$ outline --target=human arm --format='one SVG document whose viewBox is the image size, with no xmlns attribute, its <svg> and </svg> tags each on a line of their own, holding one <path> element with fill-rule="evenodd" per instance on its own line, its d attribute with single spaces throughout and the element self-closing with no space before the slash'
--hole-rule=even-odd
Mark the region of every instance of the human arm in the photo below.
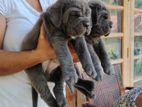
<svg viewBox="0 0 142 107">
<path fill-rule="evenodd" d="M 28 68 L 44 61 L 50 59 L 55 58 L 55 54 L 53 50 L 50 46 L 50 45 L 45 37 L 43 36 L 44 34 L 43 28 L 41 28 L 41 32 L 40 34 L 37 48 L 35 50 L 27 51 L 18 52 L 14 52 L 3 50 L 2 51 L 2 46 L 5 33 L 6 29 L 6 20 L 4 16 L 0 15 L 0 76 L 12 74 L 20 71 L 24 69 Z"/>
</svg>

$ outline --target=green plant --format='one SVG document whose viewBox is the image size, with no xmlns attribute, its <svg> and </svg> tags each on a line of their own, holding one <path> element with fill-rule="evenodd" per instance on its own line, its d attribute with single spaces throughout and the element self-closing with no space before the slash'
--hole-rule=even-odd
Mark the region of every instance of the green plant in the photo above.
<svg viewBox="0 0 142 107">
<path fill-rule="evenodd" d="M 136 76 L 142 74 L 142 61 L 140 60 L 135 60 L 134 67 L 134 71 Z"/>
<path fill-rule="evenodd" d="M 109 48 L 108 53 L 110 58 L 113 59 L 117 59 L 119 57 L 119 53 L 118 50 L 117 50 L 113 48 Z"/>
</svg>

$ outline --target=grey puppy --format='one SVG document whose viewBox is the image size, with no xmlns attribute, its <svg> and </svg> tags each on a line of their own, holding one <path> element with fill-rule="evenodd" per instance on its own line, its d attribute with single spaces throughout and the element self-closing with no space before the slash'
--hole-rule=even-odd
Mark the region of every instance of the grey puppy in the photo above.
<svg viewBox="0 0 142 107">
<path fill-rule="evenodd" d="M 97 72 L 97 76 L 96 78 L 97 80 L 101 80 L 103 76 L 103 71 L 105 72 L 105 73 L 111 75 L 109 74 L 114 74 L 114 70 L 112 64 L 111 65 L 109 57 L 105 48 L 105 45 L 102 39 L 101 40 L 101 36 L 108 36 L 110 34 L 112 26 L 112 22 L 110 18 L 110 13 L 108 9 L 107 8 L 104 3 L 99 0 L 89 0 L 89 5 L 92 11 L 92 27 L 90 35 L 89 34 L 86 38 L 86 40 L 88 44 L 88 48 L 90 52 L 92 60 L 94 64 L 95 68 Z M 102 66 L 103 68 L 103 70 L 102 71 Z M 95 53 L 94 51 L 95 49 Z M 100 65 L 101 63 L 101 67 Z"/>
<path fill-rule="evenodd" d="M 108 9 L 107 8 L 104 3 L 99 0 L 89 0 L 89 5 L 92 11 L 91 18 L 92 16 L 92 27 L 91 32 L 90 34 L 85 36 L 85 40 L 86 39 L 89 52 L 90 55 L 95 68 L 95 70 L 97 74 L 97 76 L 91 76 L 95 74 L 94 72 L 86 72 L 89 76 L 98 81 L 98 80 L 102 80 L 104 72 L 107 74 L 114 74 L 114 70 L 112 64 L 111 66 L 110 60 L 107 53 L 103 40 L 102 41 L 101 36 L 108 36 L 110 33 L 112 27 L 112 23 L 110 17 L 110 13 Z M 86 49 L 85 45 L 82 45 L 82 41 L 81 41 L 77 39 L 72 41 L 73 45 L 81 60 L 81 62 L 84 62 L 87 66 L 86 59 L 87 59 L 86 55 L 88 55 L 82 51 Z"/>
<path fill-rule="evenodd" d="M 89 0 L 89 5 L 92 10 L 92 27 L 90 35 L 85 35 L 85 40 L 86 40 L 83 44 L 84 38 L 78 38 L 75 40 L 73 40 L 71 41 L 76 51 L 79 56 L 79 58 L 87 67 L 86 59 L 87 61 L 87 57 L 86 55 L 88 54 L 86 50 L 86 45 L 84 45 L 86 42 L 87 41 L 87 44 L 90 56 L 91 56 L 93 64 L 94 64 L 95 69 L 97 73 L 97 76 L 94 78 L 92 79 L 98 80 L 102 80 L 104 72 L 107 74 L 114 74 L 114 70 L 112 64 L 111 66 L 110 60 L 107 53 L 103 40 L 102 41 L 101 36 L 105 35 L 106 36 L 108 36 L 110 34 L 112 26 L 112 23 L 110 17 L 110 13 L 103 2 L 96 0 Z M 94 88 L 90 88 L 90 87 L 94 87 L 94 83 L 90 81 L 86 81 L 79 79 L 79 80 L 75 85 L 75 87 L 85 95 L 89 95 L 89 97 L 95 96 L 93 90 L 94 92 Z M 91 77 L 92 77 L 93 72 L 87 72 L 89 71 L 85 72 Z M 61 70 L 58 66 L 57 68 L 53 70 L 56 71 L 61 72 Z M 77 70 L 78 72 L 80 71 L 78 70 Z M 54 76 L 56 75 L 55 73 Z"/>
<path fill-rule="evenodd" d="M 73 82 L 77 81 L 76 80 L 76 74 L 72 58 L 70 52 L 68 48 L 68 40 L 72 38 L 82 36 L 86 33 L 86 34 L 90 33 L 91 26 L 91 10 L 88 5 L 88 3 L 84 0 L 58 0 L 57 2 L 47 9 L 47 10 L 41 17 L 33 29 L 28 35 L 25 39 L 22 46 L 22 50 L 30 50 L 36 48 L 41 25 L 44 24 L 47 36 L 47 37 L 55 50 L 56 53 L 60 63 L 63 75 L 66 81 L 70 88 L 72 87 Z M 47 85 L 47 81 L 51 79 L 47 78 L 48 76 L 44 76 L 44 72 L 41 64 L 36 65 L 30 68 L 26 69 L 26 73 L 27 73 L 31 81 L 33 87 L 39 92 L 41 96 L 48 105 L 52 107 L 58 107 L 58 106 L 62 107 L 66 107 L 68 106 L 62 92 L 58 89 L 63 85 L 61 84 L 56 84 L 53 91 L 55 95 L 56 99 L 55 101 L 55 99 L 51 93 L 48 86 Z M 59 79 L 59 81 L 64 81 L 61 79 Z M 62 93 L 62 95 L 57 94 Z M 58 101 L 56 103 L 56 100 L 60 100 Z M 59 99 L 63 99 L 62 101 Z"/>
</svg>

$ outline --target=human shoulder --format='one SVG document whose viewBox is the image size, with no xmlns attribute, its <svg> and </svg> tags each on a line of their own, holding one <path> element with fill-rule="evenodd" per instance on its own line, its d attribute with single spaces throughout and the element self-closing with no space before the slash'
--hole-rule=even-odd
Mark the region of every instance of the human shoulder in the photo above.
<svg viewBox="0 0 142 107">
<path fill-rule="evenodd" d="M 7 16 L 8 15 L 10 11 L 12 6 L 12 1 L 14 0 L 0 0 L 0 13 L 5 16 Z"/>
<path fill-rule="evenodd" d="M 44 10 L 45 12 L 47 8 L 48 8 L 58 0 L 40 0 L 42 6 Z"/>
<path fill-rule="evenodd" d="M 56 2 L 58 0 L 43 0 L 47 7 L 50 6 Z"/>
<path fill-rule="evenodd" d="M 0 0 L 0 2 L 3 6 L 4 3 L 4 5 L 8 5 L 12 3 L 14 1 L 12 0 Z"/>
<path fill-rule="evenodd" d="M 7 6 L 11 6 L 15 3 L 22 2 L 24 0 L 0 0 L 0 3 L 6 5 Z"/>
</svg>

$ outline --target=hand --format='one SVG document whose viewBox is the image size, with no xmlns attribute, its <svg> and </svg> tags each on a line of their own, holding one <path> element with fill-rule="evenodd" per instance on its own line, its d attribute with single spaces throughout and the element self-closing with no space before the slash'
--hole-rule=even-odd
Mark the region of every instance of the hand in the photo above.
<svg viewBox="0 0 142 107">
<path fill-rule="evenodd" d="M 44 35 L 46 35 L 45 32 L 44 26 L 42 24 L 40 31 L 39 39 L 38 42 L 37 49 L 36 49 L 40 56 L 41 54 L 42 58 L 42 61 L 46 61 L 47 60 L 56 58 L 56 55 L 54 50 L 48 40 L 46 36 Z"/>
</svg>

